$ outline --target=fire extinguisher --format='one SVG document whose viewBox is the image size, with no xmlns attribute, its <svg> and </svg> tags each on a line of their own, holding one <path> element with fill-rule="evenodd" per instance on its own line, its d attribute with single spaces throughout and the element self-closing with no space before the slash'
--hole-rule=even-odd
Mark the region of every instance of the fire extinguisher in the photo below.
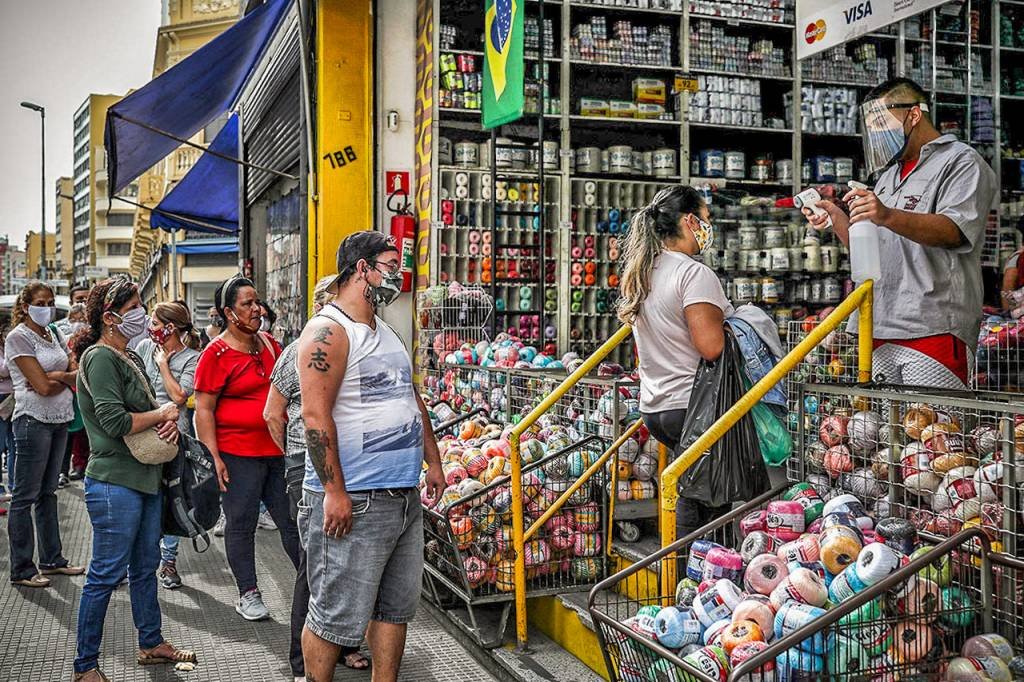
<svg viewBox="0 0 1024 682">
<path fill-rule="evenodd" d="M 414 266 L 414 253 L 416 229 L 415 219 L 410 209 L 410 204 L 407 193 L 400 191 L 389 195 L 387 201 L 387 209 L 393 213 L 391 220 L 391 237 L 400 250 L 400 270 L 403 277 L 402 292 L 412 292 L 412 281 Z M 402 201 L 397 207 L 392 204 L 393 200 Z"/>
</svg>

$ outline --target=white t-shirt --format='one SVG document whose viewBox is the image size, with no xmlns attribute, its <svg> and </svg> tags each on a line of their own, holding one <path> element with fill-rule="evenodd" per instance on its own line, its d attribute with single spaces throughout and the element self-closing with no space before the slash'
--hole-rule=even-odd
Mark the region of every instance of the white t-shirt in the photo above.
<svg viewBox="0 0 1024 682">
<path fill-rule="evenodd" d="M 58 424 L 72 421 L 74 417 L 73 392 L 66 387 L 54 396 L 43 396 L 34 391 L 15 361 L 16 358 L 27 356 L 35 357 L 44 372 L 57 371 L 67 371 L 69 363 L 68 353 L 51 332 L 51 341 L 47 341 L 22 323 L 8 334 L 5 345 L 5 355 L 14 385 L 15 407 L 12 418 L 27 415 L 43 423 Z"/>
<path fill-rule="evenodd" d="M 721 309 L 725 318 L 733 314 L 733 307 L 726 297 L 719 279 L 709 267 L 684 254 L 672 251 L 663 251 L 655 260 L 651 278 L 651 292 L 644 302 L 633 326 L 635 340 L 639 356 L 639 372 L 641 381 L 640 408 L 645 414 L 687 408 L 695 374 L 701 359 L 700 353 L 693 343 L 684 312 L 685 307 L 700 303 L 709 303 Z"/>
</svg>

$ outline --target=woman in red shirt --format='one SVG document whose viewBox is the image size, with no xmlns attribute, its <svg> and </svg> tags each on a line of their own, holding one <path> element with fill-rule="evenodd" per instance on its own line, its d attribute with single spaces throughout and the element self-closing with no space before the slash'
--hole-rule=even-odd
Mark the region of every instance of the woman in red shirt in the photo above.
<svg viewBox="0 0 1024 682">
<path fill-rule="evenodd" d="M 195 424 L 198 436 L 212 452 L 220 485 L 225 521 L 225 551 L 240 594 L 236 610 L 246 620 L 260 620 L 270 616 L 257 585 L 255 567 L 255 536 L 261 500 L 280 530 L 282 545 L 294 564 L 298 567 L 300 548 L 296 525 L 290 516 L 285 486 L 283 455 L 271 436 L 263 416 L 272 371 L 281 347 L 272 337 L 259 331 L 261 324 L 260 304 L 253 282 L 236 275 L 218 287 L 215 293 L 215 305 L 225 324 L 225 330 L 206 347 L 199 359 L 195 377 Z"/>
</svg>

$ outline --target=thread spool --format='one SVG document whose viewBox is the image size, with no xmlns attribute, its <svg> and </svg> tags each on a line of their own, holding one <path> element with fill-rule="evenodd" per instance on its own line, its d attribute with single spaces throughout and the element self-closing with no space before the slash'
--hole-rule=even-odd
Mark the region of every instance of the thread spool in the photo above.
<svg viewBox="0 0 1024 682">
<path fill-rule="evenodd" d="M 868 588 L 857 575 L 856 568 L 856 563 L 849 565 L 832 580 L 828 590 L 828 594 L 830 601 L 837 604 L 850 598 Z"/>
<path fill-rule="evenodd" d="M 942 588 L 942 611 L 940 622 L 954 629 L 958 630 L 968 626 L 974 620 L 973 600 L 967 592 L 958 587 L 953 586 Z"/>
<path fill-rule="evenodd" d="M 783 494 L 783 499 L 789 501 L 796 501 L 800 503 L 804 510 L 805 525 L 808 526 L 821 516 L 824 508 L 824 503 L 817 491 L 813 486 L 805 482 L 795 484 Z"/>
<path fill-rule="evenodd" d="M 731 626 L 732 622 L 728 619 L 722 619 L 713 623 L 704 630 L 703 637 L 703 641 L 704 645 L 722 647 L 722 637 L 726 630 Z"/>
<path fill-rule="evenodd" d="M 815 562 L 819 560 L 820 550 L 818 537 L 812 534 L 805 534 L 796 540 L 783 544 L 777 551 L 777 556 L 786 563 L 795 562 Z"/>
<path fill-rule="evenodd" d="M 854 638 L 840 635 L 836 639 L 836 644 L 828 658 L 828 667 L 830 671 L 837 672 L 842 671 L 843 674 L 851 679 L 867 678 L 870 667 L 870 657 L 865 647 Z"/>
<path fill-rule="evenodd" d="M 761 629 L 766 641 L 771 641 L 774 635 L 774 625 L 775 611 L 772 607 L 769 598 L 763 595 L 757 594 L 748 596 L 738 604 L 733 613 L 733 622 L 738 622 L 742 620 L 750 620 L 756 622 Z"/>
<path fill-rule="evenodd" d="M 817 607 L 823 606 L 828 598 L 828 592 L 820 576 L 808 569 L 801 567 L 789 573 L 775 588 L 770 595 L 772 606 L 778 610 L 787 602 L 793 601 Z"/>
<path fill-rule="evenodd" d="M 456 186 L 454 192 L 454 196 L 458 199 L 467 199 L 469 196 L 469 187 L 465 186 Z"/>
<path fill-rule="evenodd" d="M 875 527 L 876 536 L 884 543 L 900 553 L 907 555 L 913 553 L 917 540 L 917 530 L 910 521 L 897 517 L 882 518 Z"/>
<path fill-rule="evenodd" d="M 964 657 L 979 658 L 998 657 L 1008 664 L 1014 659 L 1014 649 L 1007 639 L 995 633 L 977 635 L 968 639 L 964 644 L 960 652 Z"/>
<path fill-rule="evenodd" d="M 743 560 L 740 554 L 730 549 L 722 548 L 712 548 L 705 558 L 702 577 L 704 581 L 716 580 L 726 578 L 735 583 L 740 583 L 743 573 Z"/>
<path fill-rule="evenodd" d="M 849 449 L 844 445 L 835 445 L 827 449 L 822 462 L 822 466 L 832 479 L 837 479 L 842 473 L 851 472 L 854 468 L 854 463 Z"/>
<path fill-rule="evenodd" d="M 681 609 L 670 606 L 661 609 L 655 617 L 654 622 L 654 630 L 657 641 L 667 648 L 676 649 L 701 641 L 702 629 L 701 623 L 690 608 Z"/>
<path fill-rule="evenodd" d="M 783 541 L 789 541 L 797 539 L 805 530 L 803 506 L 799 502 L 782 500 L 778 500 L 767 503 L 766 532 Z"/>
<path fill-rule="evenodd" d="M 958 657 L 951 660 L 947 669 L 945 679 L 954 682 L 975 682 L 990 681 L 1008 682 L 1017 678 L 1006 663 L 997 657 L 978 658 Z"/>
<path fill-rule="evenodd" d="M 854 563 L 862 549 L 862 541 L 858 533 L 848 527 L 840 525 L 834 525 L 820 535 L 821 561 L 825 568 L 834 575 L 841 573 L 846 567 Z"/>
<path fill-rule="evenodd" d="M 936 582 L 918 575 L 911 590 L 898 604 L 901 613 L 909 619 L 918 622 L 934 622 L 938 616 L 942 604 L 941 595 L 941 589 Z"/>
<path fill-rule="evenodd" d="M 582 285 L 583 281 L 582 274 L 575 273 L 570 276 L 570 282 L 571 286 L 577 287 Z"/>
<path fill-rule="evenodd" d="M 464 172 L 459 172 L 455 174 L 455 182 L 456 186 L 469 186 L 469 175 Z"/>
<path fill-rule="evenodd" d="M 613 288 L 617 288 L 619 286 L 620 280 L 619 276 L 616 274 L 609 274 L 607 282 L 609 287 Z"/>
<path fill-rule="evenodd" d="M 734 649 L 740 645 L 752 642 L 765 642 L 765 637 L 761 627 L 757 622 L 750 620 L 743 619 L 741 620 L 735 620 L 727 625 L 725 629 L 721 634 L 721 645 L 727 654 L 731 654 Z"/>
<path fill-rule="evenodd" d="M 765 649 L 769 646 L 763 641 L 751 641 L 739 645 L 732 649 L 730 656 L 730 665 L 733 669 L 755 656 Z M 775 679 L 775 661 L 768 661 L 751 673 L 748 677 L 744 678 L 750 682 L 769 682 Z"/>
<path fill-rule="evenodd" d="M 889 650 L 889 657 L 898 664 L 914 664 L 921 660 L 932 650 L 935 640 L 932 628 L 927 625 L 906 621 L 897 624 L 894 628 L 893 637 L 893 643 Z"/>
<path fill-rule="evenodd" d="M 695 581 L 685 578 L 677 584 L 675 594 L 676 604 L 678 608 L 682 609 L 691 607 L 694 599 L 698 592 L 698 585 Z"/>
<path fill-rule="evenodd" d="M 584 286 L 592 286 L 596 284 L 596 279 L 595 275 L 591 274 L 585 274 L 583 280 Z"/>
<path fill-rule="evenodd" d="M 714 548 L 725 549 L 723 546 L 708 540 L 701 539 L 694 542 L 691 547 L 687 563 L 686 572 L 687 577 L 695 581 L 699 581 L 703 579 L 704 567 L 704 562 L 709 551 Z"/>
<path fill-rule="evenodd" d="M 784 637 L 808 625 L 825 614 L 825 609 L 804 603 L 790 602 L 783 605 L 776 614 L 774 625 L 774 634 L 776 639 Z M 808 653 L 818 655 L 825 653 L 829 639 L 833 636 L 820 631 L 800 642 L 799 648 Z"/>
<path fill-rule="evenodd" d="M 682 660 L 711 678 L 724 682 L 728 676 L 729 660 L 722 648 L 713 646 L 706 646 L 685 656 Z"/>
<path fill-rule="evenodd" d="M 857 521 L 857 525 L 863 530 L 869 530 L 873 529 L 874 522 L 864 509 L 863 504 L 855 496 L 848 494 L 844 494 L 831 499 L 825 504 L 824 513 L 826 515 L 839 511 L 843 511 L 854 517 Z"/>
<path fill-rule="evenodd" d="M 744 586 L 747 591 L 767 596 L 772 594 L 777 586 L 788 577 L 789 571 L 785 562 L 774 554 L 761 554 L 753 558 L 749 563 L 744 574 Z"/>
<path fill-rule="evenodd" d="M 763 554 L 774 554 L 778 547 L 778 542 L 774 538 L 763 531 L 753 531 L 745 537 L 741 546 L 740 554 L 744 562 L 748 564 L 756 557 Z"/>
<path fill-rule="evenodd" d="M 864 547 L 857 559 L 855 566 L 856 574 L 860 581 L 867 586 L 874 585 L 897 570 L 902 564 L 904 556 L 889 546 L 878 542 L 874 542 Z"/>
<path fill-rule="evenodd" d="M 767 510 L 754 510 L 749 513 L 740 520 L 739 526 L 742 534 L 747 535 L 755 531 L 767 531 Z"/>
<path fill-rule="evenodd" d="M 597 202 L 597 198 L 596 194 L 590 193 L 586 193 L 583 198 L 583 203 L 585 207 L 592 207 L 596 206 Z"/>
<path fill-rule="evenodd" d="M 578 259 L 582 257 L 583 252 L 582 248 L 578 246 L 574 246 L 571 250 L 571 258 Z"/>
<path fill-rule="evenodd" d="M 730 618 L 734 609 L 742 600 L 743 594 L 739 588 L 728 579 L 721 579 L 707 589 L 696 596 L 693 603 L 693 610 L 702 624 L 707 627 L 716 621 Z"/>
</svg>

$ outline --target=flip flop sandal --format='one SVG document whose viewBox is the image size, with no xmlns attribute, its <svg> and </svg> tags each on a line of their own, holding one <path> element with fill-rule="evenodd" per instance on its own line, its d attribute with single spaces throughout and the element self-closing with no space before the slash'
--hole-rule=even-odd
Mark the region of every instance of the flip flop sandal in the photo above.
<svg viewBox="0 0 1024 682">
<path fill-rule="evenodd" d="M 370 659 L 357 652 L 354 652 L 344 657 L 342 661 L 343 665 L 347 668 L 360 671 L 371 669 L 371 663 Z M 359 657 L 354 661 L 349 661 L 354 657 Z"/>
<path fill-rule="evenodd" d="M 96 668 L 80 673 L 75 673 L 72 678 L 73 682 L 110 682 L 108 678 L 97 668 Z"/>
<path fill-rule="evenodd" d="M 48 579 L 40 574 L 36 574 L 29 578 L 18 580 L 13 580 L 10 582 L 14 585 L 33 588 L 43 588 L 48 587 L 52 582 Z"/>
<path fill-rule="evenodd" d="M 197 663 L 197 658 L 194 652 L 182 649 L 178 649 L 165 642 L 155 647 L 148 653 L 140 649 L 137 656 L 138 665 L 178 664 L 176 663 Z M 166 644 L 171 647 L 171 656 L 154 655 L 152 652 Z"/>
<path fill-rule="evenodd" d="M 45 568 L 41 570 L 41 574 L 45 576 L 50 575 L 57 575 L 74 576 L 83 575 L 86 571 L 85 567 L 68 565 L 68 566 L 52 568 Z"/>
</svg>

